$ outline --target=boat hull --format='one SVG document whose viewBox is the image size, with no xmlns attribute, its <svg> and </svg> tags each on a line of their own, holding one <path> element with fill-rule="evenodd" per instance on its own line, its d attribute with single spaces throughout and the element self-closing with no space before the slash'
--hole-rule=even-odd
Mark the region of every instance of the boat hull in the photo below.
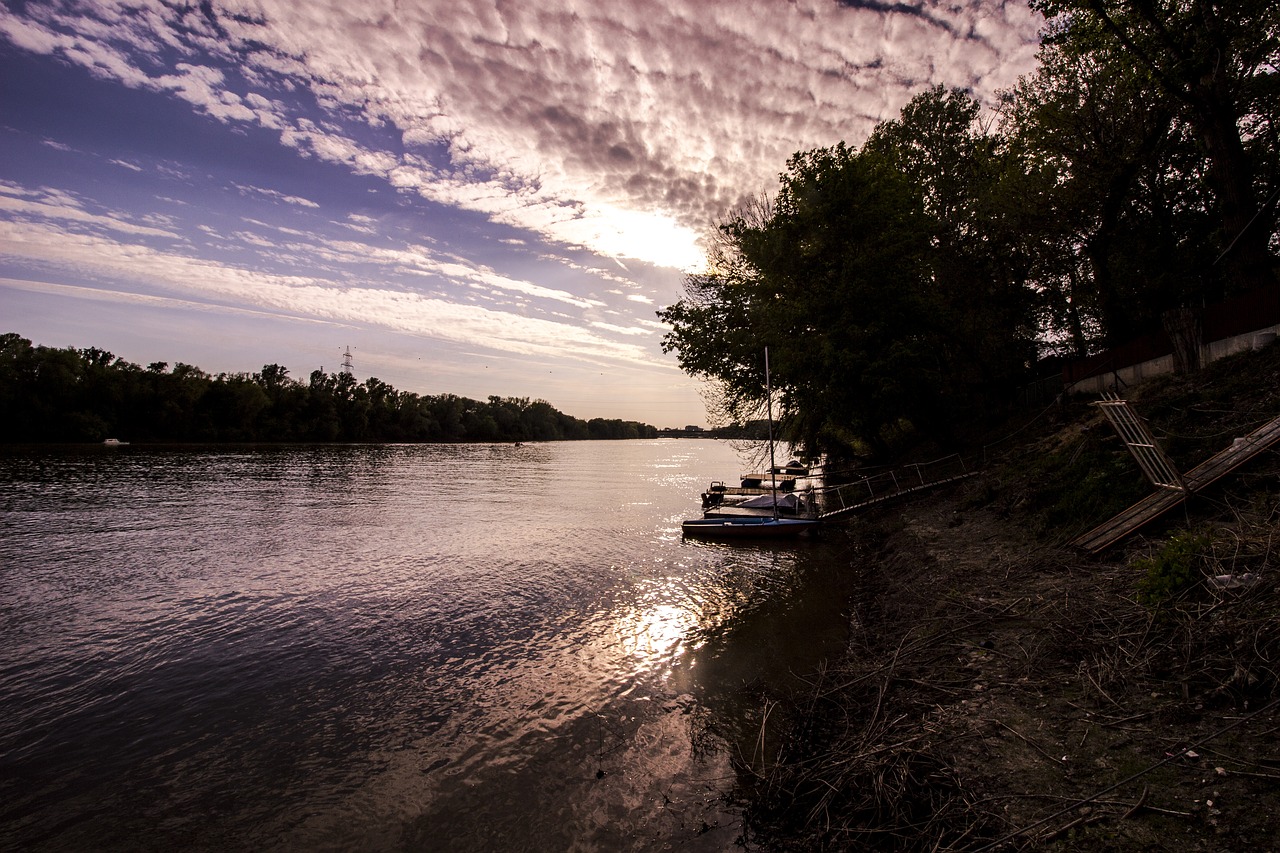
<svg viewBox="0 0 1280 853">
<path fill-rule="evenodd" d="M 682 523 L 682 533 L 686 536 L 702 538 L 729 539 L 751 539 L 792 537 L 816 528 L 819 523 L 816 519 L 803 519 L 741 516 L 728 518 L 708 518 L 687 520 Z"/>
</svg>

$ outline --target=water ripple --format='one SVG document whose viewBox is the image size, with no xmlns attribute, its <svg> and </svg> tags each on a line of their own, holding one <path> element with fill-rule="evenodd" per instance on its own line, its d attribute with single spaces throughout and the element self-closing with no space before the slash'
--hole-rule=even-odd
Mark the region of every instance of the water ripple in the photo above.
<svg viewBox="0 0 1280 853">
<path fill-rule="evenodd" d="M 725 658 L 727 640 L 764 598 L 792 599 L 797 551 L 782 549 L 717 550 L 679 541 L 678 525 L 708 480 L 732 476 L 738 465 L 731 449 L 711 442 L 648 442 L 511 445 L 13 450 L 0 457 L 0 690 L 6 698 L 0 729 L 0 846 L 54 849 L 413 847 L 427 824 L 452 828 L 458 849 L 482 849 L 497 838 L 540 832 L 538 846 L 555 848 L 571 826 L 574 844 L 584 845 L 586 789 L 601 763 L 635 750 L 639 732 L 669 732 L 655 703 L 707 685 Z M 481 806 L 508 815 L 485 828 L 472 813 Z M 552 801 L 530 801 L 533 773 Z"/>
</svg>

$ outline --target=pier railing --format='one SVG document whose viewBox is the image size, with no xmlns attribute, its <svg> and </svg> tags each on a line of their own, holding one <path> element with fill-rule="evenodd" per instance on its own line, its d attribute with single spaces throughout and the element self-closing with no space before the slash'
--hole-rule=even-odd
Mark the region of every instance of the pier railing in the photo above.
<svg viewBox="0 0 1280 853">
<path fill-rule="evenodd" d="M 833 520 L 896 497 L 930 488 L 970 476 L 975 472 L 969 470 L 961 456 L 955 454 L 929 462 L 911 464 L 876 474 L 859 477 L 844 483 L 826 485 L 814 491 L 818 501 L 818 518 Z"/>
</svg>

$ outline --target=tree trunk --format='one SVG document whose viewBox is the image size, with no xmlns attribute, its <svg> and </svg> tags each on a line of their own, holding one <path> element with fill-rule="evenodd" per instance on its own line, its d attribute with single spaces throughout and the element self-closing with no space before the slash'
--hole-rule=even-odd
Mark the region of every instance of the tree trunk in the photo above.
<svg viewBox="0 0 1280 853">
<path fill-rule="evenodd" d="M 1199 314 L 1190 308 L 1182 307 L 1165 312 L 1162 319 L 1164 329 L 1173 345 L 1174 369 L 1175 374 L 1184 375 L 1194 372 L 1200 368 L 1200 354 L 1202 343 L 1202 328 Z"/>
<path fill-rule="evenodd" d="M 1196 92 L 1195 111 L 1199 117 L 1197 129 L 1209 161 L 1208 176 L 1216 191 L 1221 219 L 1223 253 L 1221 258 L 1235 291 L 1240 293 L 1275 284 L 1275 260 L 1268 250 L 1269 219 L 1259 207 L 1251 183 L 1252 171 L 1234 119 L 1227 111 L 1225 105 L 1211 93 Z"/>
</svg>

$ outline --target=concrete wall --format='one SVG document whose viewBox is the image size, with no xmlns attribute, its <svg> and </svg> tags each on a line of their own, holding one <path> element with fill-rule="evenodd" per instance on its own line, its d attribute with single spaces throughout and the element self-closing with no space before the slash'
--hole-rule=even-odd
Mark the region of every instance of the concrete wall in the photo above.
<svg viewBox="0 0 1280 853">
<path fill-rule="evenodd" d="M 1077 381 L 1066 389 L 1067 393 L 1076 394 L 1091 393 L 1096 394 L 1113 388 L 1118 384 L 1121 388 L 1138 384 L 1149 379 L 1173 372 L 1174 360 L 1170 354 L 1101 375 Z M 1274 342 L 1280 332 L 1280 324 L 1212 342 L 1201 347 L 1201 361 L 1202 365 L 1242 351 L 1260 349 Z"/>
</svg>

